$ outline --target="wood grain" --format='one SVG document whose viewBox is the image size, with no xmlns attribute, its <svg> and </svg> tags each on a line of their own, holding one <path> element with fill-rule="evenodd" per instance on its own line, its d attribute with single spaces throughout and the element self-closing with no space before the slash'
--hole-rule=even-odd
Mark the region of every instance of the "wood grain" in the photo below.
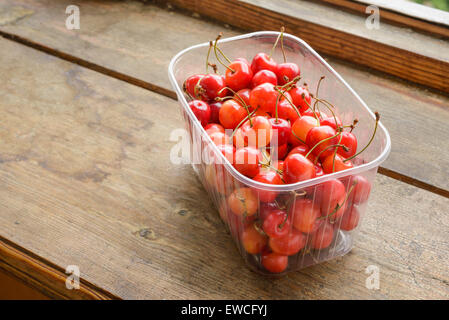
<svg viewBox="0 0 449 320">
<path fill-rule="evenodd" d="M 365 26 L 365 19 L 342 11 L 331 10 L 318 4 L 306 1 L 279 0 L 274 2 L 259 0 L 175 0 L 170 2 L 182 9 L 196 12 L 200 14 L 246 30 L 278 30 L 283 24 L 288 32 L 299 36 L 320 52 L 387 73 L 449 93 L 449 59 L 445 53 L 449 51 L 449 43 L 420 34 L 413 34 L 392 26 L 382 23 L 380 29 L 369 30 Z"/>
<path fill-rule="evenodd" d="M 247 269 L 190 166 L 172 165 L 168 157 L 173 142 L 169 141 L 169 133 L 182 125 L 176 101 L 47 55 L 2 38 L 0 62 L 1 87 L 0 170 L 0 236 L 29 251 L 63 270 L 68 265 L 79 265 L 83 280 L 117 297 L 140 299 L 144 298 L 309 299 L 375 299 L 426 298 L 447 299 L 449 290 L 448 257 L 448 199 L 383 176 L 377 177 L 368 211 L 353 251 L 346 257 L 303 270 L 277 280 L 263 278 Z M 380 290 L 370 290 L 365 287 L 365 268 L 376 264 L 380 269 Z"/>
<path fill-rule="evenodd" d="M 7 1 L 0 5 L 10 9 L 19 6 L 27 10 L 28 15 L 14 22 L 3 25 L 0 30 L 11 32 L 27 40 L 26 44 L 59 56 L 65 59 L 142 87 L 171 97 L 175 96 L 167 77 L 167 69 L 169 61 L 177 52 L 189 46 L 212 39 L 221 31 L 225 30 L 225 36 L 232 36 L 241 33 L 235 30 L 227 29 L 223 26 L 137 2 L 102 2 L 100 6 L 96 1 L 87 1 L 82 3 L 83 25 L 80 30 L 70 31 L 65 28 L 64 19 L 61 13 L 71 1 L 57 1 L 45 0 L 33 1 L 22 0 L 14 3 Z M 381 172 L 446 196 L 449 191 L 449 178 L 441 172 L 449 172 L 449 140 L 443 137 L 449 137 L 449 99 L 445 97 L 403 82 L 400 82 L 358 69 L 352 65 L 332 58 L 327 60 L 359 94 L 372 110 L 378 110 L 382 115 L 382 121 L 390 132 L 393 143 L 391 155 L 383 165 L 386 169 Z M 429 137 L 440 137 L 439 143 L 429 143 Z M 414 130 L 409 130 L 412 123 Z"/>
<path fill-rule="evenodd" d="M 433 36 L 445 39 L 449 39 L 449 13 L 444 11 L 421 5 L 408 1 L 403 1 L 398 4 L 390 1 L 375 1 L 331 0 L 307 0 L 311 1 L 328 4 L 335 8 L 349 11 L 367 17 L 366 10 L 368 6 L 373 5 L 378 6 L 380 15 L 382 21 L 385 22 L 411 28 L 416 31 L 423 32 Z"/>
</svg>

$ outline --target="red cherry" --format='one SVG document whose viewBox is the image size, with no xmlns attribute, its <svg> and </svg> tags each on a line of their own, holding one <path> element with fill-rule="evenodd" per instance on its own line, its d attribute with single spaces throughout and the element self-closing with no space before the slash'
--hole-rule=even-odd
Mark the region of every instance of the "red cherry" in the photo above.
<svg viewBox="0 0 449 320">
<path fill-rule="evenodd" d="M 183 88 L 189 95 L 195 99 L 197 99 L 200 97 L 196 89 L 195 91 L 195 87 L 200 84 L 199 83 L 200 79 L 201 79 L 206 75 L 202 74 L 199 74 L 195 75 L 188 77 L 184 83 Z"/>
<path fill-rule="evenodd" d="M 226 85 L 230 88 L 235 91 L 249 87 L 253 77 L 253 73 L 250 67 L 247 63 L 240 61 L 235 61 L 229 64 L 228 68 L 226 72 L 225 79 Z"/>
<path fill-rule="evenodd" d="M 242 234 L 242 242 L 243 246 L 248 253 L 252 254 L 256 254 L 260 253 L 265 246 L 267 242 L 267 237 L 263 235 L 258 231 L 256 229 L 252 223 L 251 225 L 245 228 Z"/>
<path fill-rule="evenodd" d="M 284 255 L 277 254 L 277 253 L 272 252 L 270 253 L 263 253 L 261 257 L 261 263 L 266 270 L 272 273 L 280 273 L 286 270 L 288 263 L 288 257 Z"/>
<path fill-rule="evenodd" d="M 279 85 L 283 85 L 292 80 L 296 77 L 300 75 L 300 70 L 297 64 L 293 63 L 282 63 L 277 66 L 276 73 L 278 80 Z"/>
<path fill-rule="evenodd" d="M 259 213 L 259 217 L 261 221 L 264 221 L 266 218 L 272 211 L 277 210 L 279 209 L 277 204 L 274 202 L 265 202 L 260 204 Z"/>
<path fill-rule="evenodd" d="M 275 73 L 269 70 L 259 70 L 253 77 L 251 82 L 251 86 L 252 88 L 256 87 L 261 84 L 266 83 L 272 83 L 273 85 L 277 85 L 277 77 Z"/>
<path fill-rule="evenodd" d="M 321 212 L 322 216 L 327 217 L 332 220 L 335 220 L 342 216 L 344 212 L 346 207 L 347 201 L 345 201 L 346 195 L 344 184 L 339 180 L 334 179 L 325 182 L 318 188 L 322 188 L 321 208 Z"/>
<path fill-rule="evenodd" d="M 291 225 L 286 212 L 281 210 L 275 210 L 269 214 L 266 218 L 263 223 L 263 229 L 266 234 L 271 238 L 277 238 L 286 236 L 291 229 Z"/>
<path fill-rule="evenodd" d="M 314 163 L 315 173 L 316 171 L 316 177 L 320 177 L 324 175 L 325 173 L 322 167 L 319 163 L 318 161 L 315 165 Z"/>
<path fill-rule="evenodd" d="M 278 173 L 272 170 L 260 170 L 260 172 L 255 176 L 254 176 L 253 180 L 263 183 L 275 185 L 279 185 L 283 184 L 282 180 Z M 274 201 L 278 194 L 278 192 L 274 191 L 270 191 L 257 188 L 258 189 L 255 189 L 259 196 L 259 200 L 262 202 L 270 202 Z"/>
<path fill-rule="evenodd" d="M 367 201 L 369 197 L 371 189 L 371 185 L 370 183 L 365 177 L 358 175 L 359 176 L 354 176 L 350 181 L 350 185 L 351 185 L 356 182 L 350 196 L 353 203 L 357 204 L 361 204 Z"/>
<path fill-rule="evenodd" d="M 235 161 L 234 165 L 235 169 L 244 175 L 252 178 L 256 176 L 259 172 L 260 165 L 259 163 L 262 158 L 260 151 L 256 148 L 252 147 L 245 147 L 237 150 L 235 154 Z"/>
<path fill-rule="evenodd" d="M 254 74 L 261 70 L 269 70 L 275 73 L 277 69 L 277 65 L 275 61 L 269 56 L 265 53 L 259 53 L 254 56 L 254 57 L 251 64 L 251 68 Z"/>
<path fill-rule="evenodd" d="M 192 110 L 196 117 L 200 122 L 202 126 L 204 126 L 208 124 L 209 120 L 210 120 L 211 112 L 210 108 L 208 104 L 200 100 L 194 100 L 190 102 L 189 101 L 189 106 Z"/>
<path fill-rule="evenodd" d="M 305 111 L 310 110 L 309 106 L 311 105 L 312 100 L 309 92 L 307 88 L 305 87 L 300 87 L 296 86 L 287 92 L 290 94 L 293 103 L 298 109 L 302 115 Z"/>
<path fill-rule="evenodd" d="M 215 132 L 220 132 L 225 133 L 225 129 L 220 124 L 214 123 L 210 123 L 204 127 L 205 131 L 210 135 Z"/>
<path fill-rule="evenodd" d="M 211 115 L 210 122 L 213 122 L 218 123 L 219 121 L 219 112 L 223 104 L 223 102 L 219 101 L 214 101 L 216 102 L 209 103 L 209 104 L 211 111 Z"/>
<path fill-rule="evenodd" d="M 328 117 L 326 117 L 321 120 L 320 121 L 320 125 L 324 126 L 325 125 L 332 127 L 335 130 L 337 130 L 337 127 L 341 127 L 342 125 L 342 123 L 339 117 L 337 116 L 335 116 L 335 118 L 332 116 Z M 348 131 L 347 133 L 349 133 Z"/>
<path fill-rule="evenodd" d="M 202 99 L 206 101 L 215 100 L 216 97 L 225 97 L 228 93 L 226 89 L 224 89 L 226 86 L 224 77 L 216 74 L 206 74 L 199 82 L 199 87 L 200 87 L 197 91 Z"/>
<path fill-rule="evenodd" d="M 283 176 L 286 183 L 293 183 L 310 179 L 314 178 L 316 175 L 315 169 L 313 163 L 300 154 L 293 154 L 288 156 L 284 161 L 284 169 Z"/>
<path fill-rule="evenodd" d="M 229 207 L 233 213 L 239 216 L 251 216 L 257 213 L 258 206 L 259 202 L 255 193 L 249 188 L 237 188 L 228 198 L 228 203 Z"/>
<path fill-rule="evenodd" d="M 240 104 L 236 100 L 231 99 L 224 102 L 220 110 L 219 114 L 219 118 L 220 122 L 225 129 L 234 129 L 248 114 L 245 108 Z"/>
<path fill-rule="evenodd" d="M 306 142 L 306 139 L 308 134 L 311 129 L 318 126 L 319 125 L 317 120 L 313 117 L 305 116 L 301 116 L 303 117 L 299 118 L 293 123 L 292 128 L 292 134 L 290 137 L 290 142 L 295 145 L 298 145 L 300 140 Z M 300 139 L 299 141 L 298 138 Z"/>
<path fill-rule="evenodd" d="M 315 203 L 309 199 L 297 199 L 292 207 L 291 214 L 293 221 L 293 226 L 298 230 L 304 233 L 312 233 L 316 231 L 320 224 L 320 221 L 317 219 L 321 216 L 319 204 Z"/>
<path fill-rule="evenodd" d="M 360 215 L 358 210 L 356 206 L 351 206 L 349 210 L 348 210 L 344 213 L 340 222 L 339 227 L 341 230 L 350 231 L 354 229 L 358 224 L 360 219 Z"/>
<path fill-rule="evenodd" d="M 334 232 L 333 226 L 325 221 L 318 229 L 313 235 L 311 239 L 311 244 L 312 248 L 317 249 L 324 249 L 328 247 L 332 243 Z"/>
<path fill-rule="evenodd" d="M 305 116 L 309 116 L 315 118 L 316 118 L 315 115 L 319 118 L 320 118 L 320 122 L 323 118 L 327 118 L 327 115 L 323 112 L 321 112 L 317 110 L 316 109 L 314 113 L 309 107 L 309 109 L 303 112 L 302 115 Z"/>
<path fill-rule="evenodd" d="M 303 144 L 301 144 L 291 149 L 288 155 L 291 155 L 296 153 L 305 156 L 307 155 L 310 149 L 307 145 Z M 311 152 L 308 157 L 308 158 L 311 162 L 315 162 L 316 158 Z"/>
<path fill-rule="evenodd" d="M 335 162 L 334 159 L 334 154 L 332 153 L 326 157 L 322 163 L 322 166 L 324 173 L 328 174 L 345 170 L 352 168 L 353 168 L 353 164 L 350 160 L 345 162 L 344 163 L 345 158 L 344 158 L 340 155 L 337 153 L 335 156 Z M 333 170 L 334 167 L 334 172 Z"/>
<path fill-rule="evenodd" d="M 230 163 L 233 164 L 235 160 L 235 149 L 232 145 L 228 144 L 224 144 L 220 145 L 217 145 L 218 150 L 219 150 Z M 215 159 L 215 157 L 214 156 L 212 160 L 214 162 L 212 163 L 220 164 L 223 162 L 220 157 L 219 159 Z M 224 167 L 223 170 L 225 170 Z"/>
<path fill-rule="evenodd" d="M 278 146 L 283 145 L 287 143 L 291 133 L 291 126 L 289 122 L 287 120 L 279 118 L 278 119 L 274 118 L 270 118 L 269 121 L 270 122 L 273 133 L 277 133 L 277 144 Z M 275 136 L 274 134 L 273 137 Z"/>
<path fill-rule="evenodd" d="M 273 161 L 278 160 L 282 160 L 286 157 L 288 150 L 288 144 L 284 144 L 276 147 L 274 145 L 270 145 L 268 151 L 270 154 L 272 162 Z"/>
<path fill-rule="evenodd" d="M 307 144 L 310 148 L 314 148 L 312 152 L 317 156 L 319 155 L 322 160 L 329 155 L 331 155 L 335 149 L 334 147 L 328 148 L 329 146 L 334 145 L 338 143 L 338 138 L 336 137 L 330 138 L 333 136 L 335 136 L 336 132 L 334 129 L 328 126 L 321 126 L 315 127 L 310 129 L 305 140 Z M 326 139 L 329 139 L 323 142 L 321 142 Z"/>
<path fill-rule="evenodd" d="M 238 91 L 237 91 L 236 95 L 238 95 L 245 103 L 249 108 L 250 111 L 252 111 L 252 109 L 250 105 L 250 96 L 251 90 L 247 88 L 243 89 L 242 89 Z M 241 103 L 239 98 L 238 97 L 234 97 L 234 99 L 240 103 Z"/>
<path fill-rule="evenodd" d="M 278 238 L 270 238 L 269 243 L 270 248 L 276 253 L 288 256 L 293 255 L 299 252 L 305 245 L 307 239 L 305 235 L 300 232 L 294 229 L 290 229 L 292 230 L 285 236 Z"/>
<path fill-rule="evenodd" d="M 278 118 L 283 118 L 281 119 L 289 120 L 292 125 L 299 117 L 298 113 L 296 111 L 292 105 L 287 101 L 283 100 L 278 103 L 278 111 L 277 109 L 278 114 Z M 276 114 L 274 110 L 273 116 L 277 115 Z"/>
<path fill-rule="evenodd" d="M 265 146 L 269 144 L 272 136 L 272 129 L 271 125 L 269 121 L 266 117 L 260 116 L 256 116 L 245 122 L 237 131 L 234 136 L 234 145 L 237 147 L 248 146 L 252 146 L 260 148 Z"/>
<path fill-rule="evenodd" d="M 260 108 L 260 110 L 274 114 L 279 93 L 275 89 L 274 85 L 270 83 L 265 83 L 256 87 L 251 91 L 250 98 L 250 104 L 253 109 Z M 286 100 L 281 96 L 279 102 Z M 288 93 L 283 94 L 288 98 L 290 98 Z"/>
<path fill-rule="evenodd" d="M 229 137 L 225 134 L 221 132 L 214 132 L 209 135 L 209 136 L 214 144 L 218 146 L 219 145 L 228 144 L 229 142 Z"/>
<path fill-rule="evenodd" d="M 341 132 L 341 136 L 338 137 L 339 143 L 345 146 L 350 150 L 346 151 L 342 148 L 338 148 L 338 154 L 339 154 L 344 158 L 348 158 L 352 156 L 356 153 L 357 149 L 357 140 L 354 134 L 350 132 Z"/>
</svg>

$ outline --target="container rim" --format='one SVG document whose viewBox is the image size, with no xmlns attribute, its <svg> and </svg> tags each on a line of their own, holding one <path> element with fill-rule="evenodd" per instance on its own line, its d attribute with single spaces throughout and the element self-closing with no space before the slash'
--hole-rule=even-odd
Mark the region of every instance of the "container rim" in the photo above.
<svg viewBox="0 0 449 320">
<path fill-rule="evenodd" d="M 246 185 L 259 189 L 282 192 L 283 191 L 292 191 L 316 185 L 334 179 L 358 174 L 378 167 L 388 156 L 391 150 L 391 139 L 389 134 L 380 120 L 378 128 L 384 133 L 386 139 L 386 143 L 385 147 L 378 157 L 367 163 L 342 171 L 291 184 L 279 185 L 271 185 L 255 181 L 243 175 L 235 169 L 218 149 L 207 134 L 196 117 L 194 115 L 192 110 L 188 107 L 188 103 L 184 95 L 175 78 L 174 71 L 174 66 L 179 59 L 186 53 L 195 49 L 209 46 L 209 42 L 199 44 L 194 45 L 182 50 L 171 59 L 168 69 L 169 79 L 176 92 L 185 111 L 189 116 L 193 123 L 201 132 L 202 138 L 207 140 L 209 145 L 212 145 L 214 152 L 220 156 L 223 164 L 227 169 L 237 180 Z M 370 110 L 366 104 L 347 82 L 311 47 L 303 40 L 291 34 L 284 33 L 283 37 L 295 41 L 300 44 L 322 64 L 333 75 L 339 80 L 360 103 L 371 116 L 375 122 L 375 114 Z M 260 36 L 278 36 L 281 32 L 273 31 L 258 31 L 228 38 L 220 39 L 218 43 L 230 42 Z"/>
</svg>

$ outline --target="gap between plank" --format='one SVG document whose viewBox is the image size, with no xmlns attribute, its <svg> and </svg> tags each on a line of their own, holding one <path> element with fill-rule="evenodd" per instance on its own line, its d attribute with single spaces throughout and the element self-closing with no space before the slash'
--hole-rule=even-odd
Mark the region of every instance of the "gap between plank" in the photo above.
<svg viewBox="0 0 449 320">
<path fill-rule="evenodd" d="M 175 92 L 157 85 L 152 84 L 137 78 L 115 71 L 58 50 L 43 45 L 22 37 L 2 31 L 0 29 L 0 36 L 6 39 L 13 41 L 67 61 L 81 66 L 108 76 L 131 84 L 142 88 L 162 95 L 174 100 L 178 100 Z M 428 191 L 444 197 L 449 198 L 449 191 L 408 176 L 384 167 L 379 167 L 378 172 L 381 174 L 402 182 Z"/>
</svg>

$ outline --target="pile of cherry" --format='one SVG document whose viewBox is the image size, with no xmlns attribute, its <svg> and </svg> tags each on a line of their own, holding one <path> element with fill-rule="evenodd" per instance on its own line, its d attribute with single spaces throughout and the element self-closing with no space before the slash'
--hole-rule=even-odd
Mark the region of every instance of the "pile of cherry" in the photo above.
<svg viewBox="0 0 449 320">
<path fill-rule="evenodd" d="M 250 64 L 245 58 L 229 59 L 217 45 L 219 36 L 215 42 L 211 42 L 206 63 L 206 74 L 191 75 L 184 83 L 184 91 L 191 100 L 189 106 L 213 142 L 229 162 L 243 175 L 261 183 L 275 185 L 290 184 L 352 168 L 356 157 L 368 147 L 376 132 L 379 116 L 377 112 L 373 134 L 368 144 L 357 153 L 357 138 L 352 132 L 358 121 L 344 125 L 335 112 L 335 108 L 328 100 L 318 98 L 319 87 L 324 77 L 318 82 L 315 94 L 310 93 L 307 84 L 299 85 L 300 69 L 297 64 L 285 61 L 279 64 L 267 53 L 256 53 Z M 232 178 L 218 162 L 207 170 L 205 175 L 208 182 L 223 198 L 224 204 L 220 209 L 220 214 L 229 227 L 232 233 L 248 254 L 256 256 L 265 270 L 272 273 L 280 273 L 286 270 L 290 257 L 306 251 L 310 253 L 330 247 L 338 230 L 350 231 L 358 225 L 360 215 L 358 207 L 367 201 L 371 187 L 369 181 L 360 175 L 331 180 L 298 192 L 289 193 L 263 190 L 242 185 L 234 188 L 228 180 Z M 226 68 L 224 76 L 217 73 L 217 66 L 209 62 L 209 54 L 215 52 L 216 60 Z M 209 68 L 215 72 L 208 73 Z"/>
</svg>

